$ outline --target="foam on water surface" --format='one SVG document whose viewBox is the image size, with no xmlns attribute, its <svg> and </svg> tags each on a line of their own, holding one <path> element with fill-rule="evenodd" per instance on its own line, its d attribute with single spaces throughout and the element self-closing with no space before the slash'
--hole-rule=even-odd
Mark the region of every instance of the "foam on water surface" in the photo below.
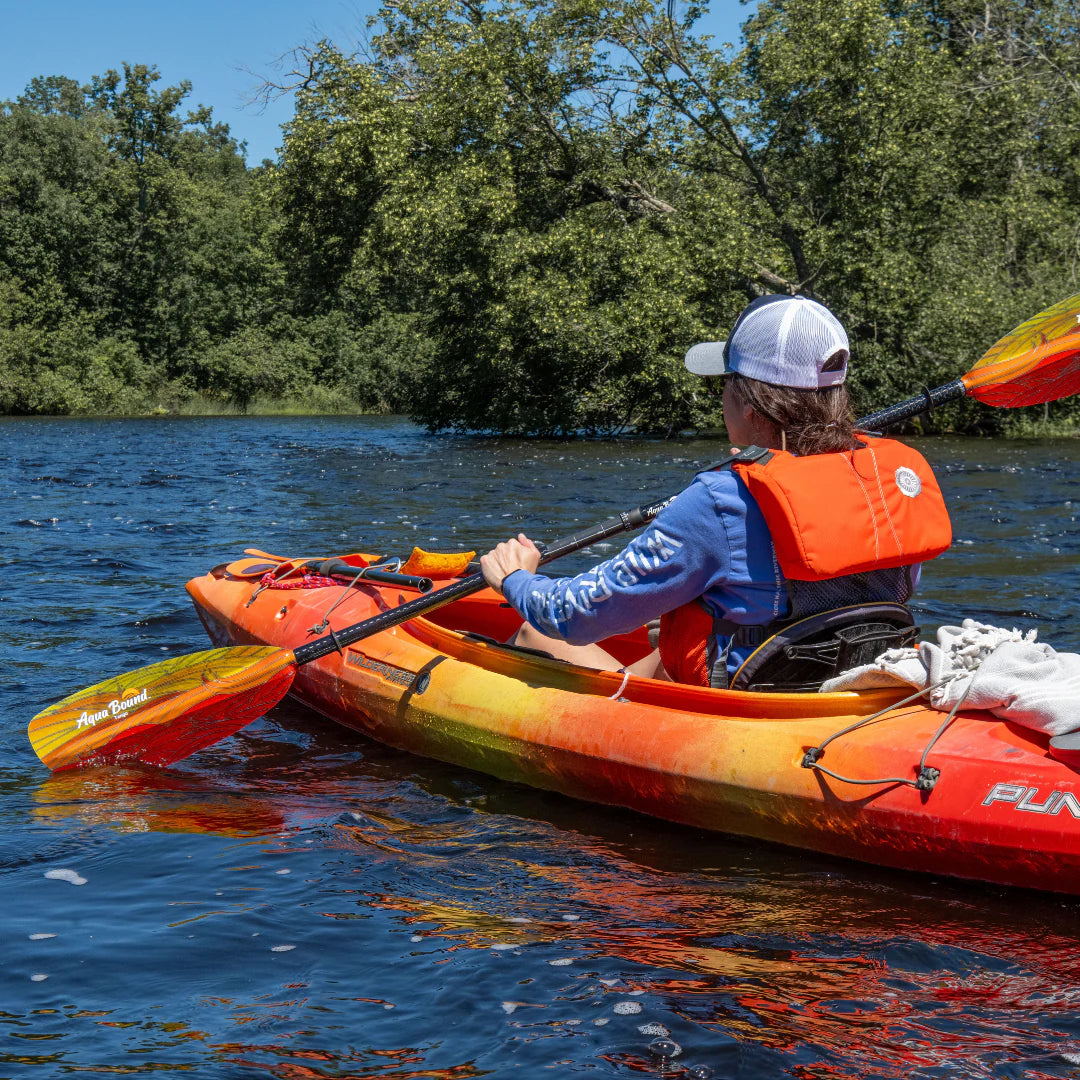
<svg viewBox="0 0 1080 1080">
<path fill-rule="evenodd" d="M 43 876 L 48 879 L 66 881 L 73 885 L 80 886 L 86 884 L 88 879 L 82 876 L 76 871 L 72 869 L 62 868 L 47 870 Z"/>
</svg>

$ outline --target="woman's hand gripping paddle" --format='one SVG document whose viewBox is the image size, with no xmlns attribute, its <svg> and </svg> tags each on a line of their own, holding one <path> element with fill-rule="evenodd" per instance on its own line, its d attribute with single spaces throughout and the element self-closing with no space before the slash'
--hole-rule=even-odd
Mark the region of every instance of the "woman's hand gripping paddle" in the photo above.
<svg viewBox="0 0 1080 1080">
<path fill-rule="evenodd" d="M 298 667 L 359 640 L 425 614 L 486 587 L 482 575 L 474 574 L 338 632 L 316 639 L 291 651 L 269 647 L 242 647 L 217 649 L 176 658 L 109 680 L 71 696 L 39 714 L 30 722 L 29 735 L 37 755 L 53 770 L 128 760 L 167 766 L 237 730 L 264 713 L 287 692 Z M 1074 295 L 1032 318 L 995 344 L 969 372 L 952 382 L 860 420 L 862 429 L 881 430 L 944 402 L 968 396 L 997 407 L 1016 407 L 1055 401 L 1080 390 L 1080 295 Z M 669 499 L 625 513 L 549 546 L 541 557 L 544 564 L 616 534 L 640 528 L 655 518 Z"/>
</svg>

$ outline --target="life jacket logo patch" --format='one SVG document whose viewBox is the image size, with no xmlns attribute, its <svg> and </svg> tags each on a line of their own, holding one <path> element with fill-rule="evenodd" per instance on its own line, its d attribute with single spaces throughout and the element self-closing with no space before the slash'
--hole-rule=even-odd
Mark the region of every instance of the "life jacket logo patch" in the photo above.
<svg viewBox="0 0 1080 1080">
<path fill-rule="evenodd" d="M 922 481 L 915 471 L 905 466 L 901 466 L 895 470 L 895 481 L 902 494 L 911 498 L 918 496 L 922 490 Z"/>
</svg>

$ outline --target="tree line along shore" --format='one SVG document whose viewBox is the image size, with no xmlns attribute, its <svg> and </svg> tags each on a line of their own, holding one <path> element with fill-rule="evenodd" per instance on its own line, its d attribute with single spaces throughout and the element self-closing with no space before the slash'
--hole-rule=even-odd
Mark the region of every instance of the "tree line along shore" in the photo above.
<svg viewBox="0 0 1080 1080">
<path fill-rule="evenodd" d="M 249 166 L 227 126 L 190 101 L 190 85 L 163 86 L 154 66 L 126 63 L 81 85 L 62 75 L 43 75 L 0 109 L 0 414 L 139 415 L 260 411 L 404 413 L 430 428 L 546 435 L 637 433 L 667 435 L 717 426 L 716 403 L 680 363 L 688 345 L 723 334 L 748 299 L 762 292 L 803 292 L 829 305 L 847 326 L 853 347 L 851 385 L 857 412 L 868 412 L 957 377 L 1012 326 L 1076 290 L 1080 257 L 1080 17 L 1075 0 L 760 0 L 735 47 L 703 34 L 700 5 L 646 0 L 393 0 L 376 15 L 360 48 L 323 41 L 297 49 L 292 72 L 264 90 L 295 95 L 278 160 Z M 1080 407 L 1069 399 L 1032 410 L 992 410 L 966 403 L 938 410 L 923 429 L 1019 435 L 1073 431 Z"/>
</svg>

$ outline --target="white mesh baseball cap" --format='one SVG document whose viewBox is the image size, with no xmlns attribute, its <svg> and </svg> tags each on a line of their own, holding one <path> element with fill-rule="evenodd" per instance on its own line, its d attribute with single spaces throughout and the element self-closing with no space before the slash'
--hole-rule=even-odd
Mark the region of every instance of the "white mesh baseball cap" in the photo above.
<svg viewBox="0 0 1080 1080">
<path fill-rule="evenodd" d="M 701 375 L 718 375 L 733 372 L 774 385 L 813 389 L 841 384 L 845 380 L 849 355 L 849 342 L 844 328 L 831 312 L 822 305 L 805 297 L 775 294 L 756 298 L 740 314 L 727 341 L 699 343 L 686 352 L 685 363 L 690 372 Z"/>
</svg>

